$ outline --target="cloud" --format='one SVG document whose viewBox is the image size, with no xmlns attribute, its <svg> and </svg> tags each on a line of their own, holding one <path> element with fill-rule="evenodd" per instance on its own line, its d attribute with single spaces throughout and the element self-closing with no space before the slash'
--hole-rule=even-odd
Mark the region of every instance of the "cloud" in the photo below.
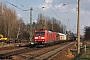
<svg viewBox="0 0 90 60">
<path fill-rule="evenodd" d="M 48 11 L 49 9 L 52 9 L 52 10 L 56 11 L 57 9 L 58 11 L 64 11 L 64 12 L 74 8 L 73 7 L 75 7 L 74 9 L 76 8 L 76 4 L 73 4 L 73 5 L 68 5 L 64 1 L 59 1 L 59 0 L 45 0 L 46 3 L 43 4 L 40 4 L 38 7 L 39 7 L 40 10 L 44 10 L 45 11 L 47 10 Z M 72 0 L 71 1 L 67 2 L 69 4 Z M 64 3 L 67 5 L 63 6 Z M 55 4 L 59 2 L 59 4 Z M 43 9 L 42 7 L 44 7 Z M 55 2 L 57 2 L 55 3 Z M 67 9 L 69 9 L 67 10 Z M 74 11 L 76 11 L 74 10 Z"/>
<path fill-rule="evenodd" d="M 90 26 L 90 23 L 83 25 L 81 27 L 83 30 L 86 26 Z"/>
<path fill-rule="evenodd" d="M 88 25 L 82 25 L 81 27 L 82 29 L 86 26 Z"/>
<path fill-rule="evenodd" d="M 41 10 L 45 10 L 49 9 L 50 4 L 49 6 L 46 4 L 42 4 L 44 5 L 39 5 L 39 9 Z"/>
<path fill-rule="evenodd" d="M 47 10 L 51 8 L 52 8 L 52 0 L 46 0 L 46 3 L 38 5 L 40 6 L 38 7 L 42 10 Z"/>
<path fill-rule="evenodd" d="M 81 3 L 83 1 L 83 3 L 90 3 L 90 0 L 85 0 L 81 0 Z"/>
<path fill-rule="evenodd" d="M 81 9 L 81 14 L 90 16 L 90 11 L 82 10 Z"/>
<path fill-rule="evenodd" d="M 53 0 L 44 0 L 44 4 L 39 4 L 38 6 L 34 6 L 34 8 L 39 8 L 39 10 L 44 10 L 45 11 L 49 9 L 51 7 L 52 7 Z"/>
<path fill-rule="evenodd" d="M 85 11 L 83 10 L 82 9 L 81 14 L 85 14 Z"/>
<path fill-rule="evenodd" d="M 68 4 L 66 5 L 76 4 L 78 2 L 75 0 L 53 0 L 54 4 L 61 4 L 59 3 Z"/>
<path fill-rule="evenodd" d="M 89 9 L 90 4 L 90 0 L 81 0 L 80 8 L 87 11 L 90 11 L 90 7 Z"/>
<path fill-rule="evenodd" d="M 73 12 L 76 12 L 77 10 L 78 9 L 74 8 L 70 10 Z"/>
<path fill-rule="evenodd" d="M 90 11 L 86 11 L 88 15 L 90 15 Z"/>
<path fill-rule="evenodd" d="M 17 18 L 20 19 L 23 17 L 19 14 L 17 14 Z"/>
<path fill-rule="evenodd" d="M 53 0 L 45 0 L 46 3 L 53 3 Z"/>
<path fill-rule="evenodd" d="M 62 3 L 58 5 L 55 5 L 55 8 L 64 8 L 65 7 Z"/>
<path fill-rule="evenodd" d="M 21 18 L 21 15 L 19 14 L 16 15 Z"/>
<path fill-rule="evenodd" d="M 44 0 L 47 2 L 45 3 L 44 1 L 44 4 L 41 4 L 38 6 L 40 10 L 49 11 L 50 11 L 50 9 L 54 10 L 56 12 L 57 11 L 62 13 L 63 12 L 67 12 L 72 14 L 72 13 L 76 14 L 77 12 L 77 5 L 78 7 L 77 2 L 76 0 L 72 1 L 73 0 Z M 80 8 L 80 12 L 81 14 L 85 14 L 84 17 L 87 13 L 90 17 L 90 11 L 89 13 L 90 9 L 89 7 L 90 3 L 90 0 L 81 0 L 80 3 L 81 1 Z M 63 4 L 66 4 L 64 7 Z M 47 4 L 46 5 L 46 3 L 47 3 Z M 57 5 L 57 3 L 58 3 L 58 4 Z M 49 5 L 49 6 L 48 7 L 48 5 Z M 42 8 L 43 7 L 45 8 Z"/>
</svg>

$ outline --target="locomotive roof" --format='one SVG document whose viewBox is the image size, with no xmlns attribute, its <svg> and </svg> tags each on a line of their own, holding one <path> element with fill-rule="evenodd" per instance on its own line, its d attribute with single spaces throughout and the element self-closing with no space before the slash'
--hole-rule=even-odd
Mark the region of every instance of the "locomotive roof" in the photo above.
<svg viewBox="0 0 90 60">
<path fill-rule="evenodd" d="M 54 32 L 56 31 L 48 30 L 41 29 L 39 30 L 35 30 L 36 32 L 41 31 L 46 31 L 50 32 Z"/>
<path fill-rule="evenodd" d="M 65 35 L 66 34 L 60 33 L 57 34 L 61 35 Z"/>
</svg>

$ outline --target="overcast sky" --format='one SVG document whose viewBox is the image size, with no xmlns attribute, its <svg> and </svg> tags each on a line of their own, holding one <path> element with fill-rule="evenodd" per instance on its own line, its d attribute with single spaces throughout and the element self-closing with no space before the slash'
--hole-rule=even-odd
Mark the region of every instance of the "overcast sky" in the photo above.
<svg viewBox="0 0 90 60">
<path fill-rule="evenodd" d="M 79 6 L 77 4 L 78 0 L 4 0 L 0 0 L 1 1 L 6 3 L 8 7 L 13 8 L 16 10 L 18 17 L 22 17 L 25 23 L 29 23 L 30 21 L 29 22 L 30 19 L 29 14 L 30 12 L 29 11 L 25 12 L 21 11 L 22 10 L 27 10 L 31 8 L 32 6 L 33 8 L 33 21 L 36 21 L 37 17 L 40 12 L 44 14 L 46 16 L 54 17 L 59 20 L 61 21 L 61 23 L 66 25 L 67 26 L 67 30 L 70 30 L 74 32 L 74 33 L 77 32 L 77 13 L 76 8 Z M 84 31 L 83 30 L 85 26 L 90 26 L 90 0 L 81 0 L 80 3 L 80 30 L 82 35 Z M 11 5 L 12 3 L 13 4 L 20 8 L 20 9 L 17 8 Z M 45 7 L 43 10 L 42 7 Z M 8 1 L 9 3 L 6 2 Z M 10 2 L 11 4 L 9 4 Z"/>
</svg>

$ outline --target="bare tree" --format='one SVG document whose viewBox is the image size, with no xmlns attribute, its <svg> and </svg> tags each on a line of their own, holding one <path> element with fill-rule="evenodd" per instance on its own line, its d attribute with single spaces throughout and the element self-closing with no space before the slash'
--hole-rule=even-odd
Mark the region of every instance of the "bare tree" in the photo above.
<svg viewBox="0 0 90 60">
<path fill-rule="evenodd" d="M 9 38 L 16 38 L 17 37 L 18 31 L 20 32 L 19 29 L 21 30 L 21 26 L 18 26 L 18 24 L 21 25 L 21 23 L 24 23 L 23 21 L 20 23 L 20 20 L 18 20 L 17 15 L 14 9 L 8 8 L 6 4 L 3 3 L 4 4 L 0 3 L 0 27 L 2 27 L 0 28 L 0 33 Z M 1 28 L 3 28 L 1 29 Z M 22 19 L 21 20 L 22 20 Z M 20 27 L 20 28 L 19 27 Z M 2 32 L 2 33 L 1 32 Z"/>
<path fill-rule="evenodd" d="M 19 35 L 22 34 L 25 28 L 25 25 L 21 17 L 18 21 L 18 25 L 17 28 L 18 26 L 17 34 L 17 38 L 19 38 Z"/>
<path fill-rule="evenodd" d="M 46 19 L 44 15 L 40 13 L 38 16 L 37 23 L 38 26 L 36 27 L 40 27 L 36 29 L 47 29 L 46 24 Z"/>
</svg>

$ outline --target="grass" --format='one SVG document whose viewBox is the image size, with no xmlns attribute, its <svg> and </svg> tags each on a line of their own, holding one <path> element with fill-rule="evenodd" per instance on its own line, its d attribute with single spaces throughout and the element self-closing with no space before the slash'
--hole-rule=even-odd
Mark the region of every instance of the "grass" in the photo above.
<svg viewBox="0 0 90 60">
<path fill-rule="evenodd" d="M 80 60 L 90 60 L 90 55 L 86 53 L 82 55 L 79 59 Z"/>
<path fill-rule="evenodd" d="M 90 45 L 89 44 L 85 47 L 88 49 L 90 49 Z"/>
<path fill-rule="evenodd" d="M 90 60 L 90 44 L 89 44 L 85 47 L 87 48 L 86 52 L 83 52 L 83 51 L 78 55 L 77 56 L 77 52 L 73 52 L 73 53 L 75 56 L 75 58 L 73 59 L 68 59 L 71 60 Z"/>
</svg>

